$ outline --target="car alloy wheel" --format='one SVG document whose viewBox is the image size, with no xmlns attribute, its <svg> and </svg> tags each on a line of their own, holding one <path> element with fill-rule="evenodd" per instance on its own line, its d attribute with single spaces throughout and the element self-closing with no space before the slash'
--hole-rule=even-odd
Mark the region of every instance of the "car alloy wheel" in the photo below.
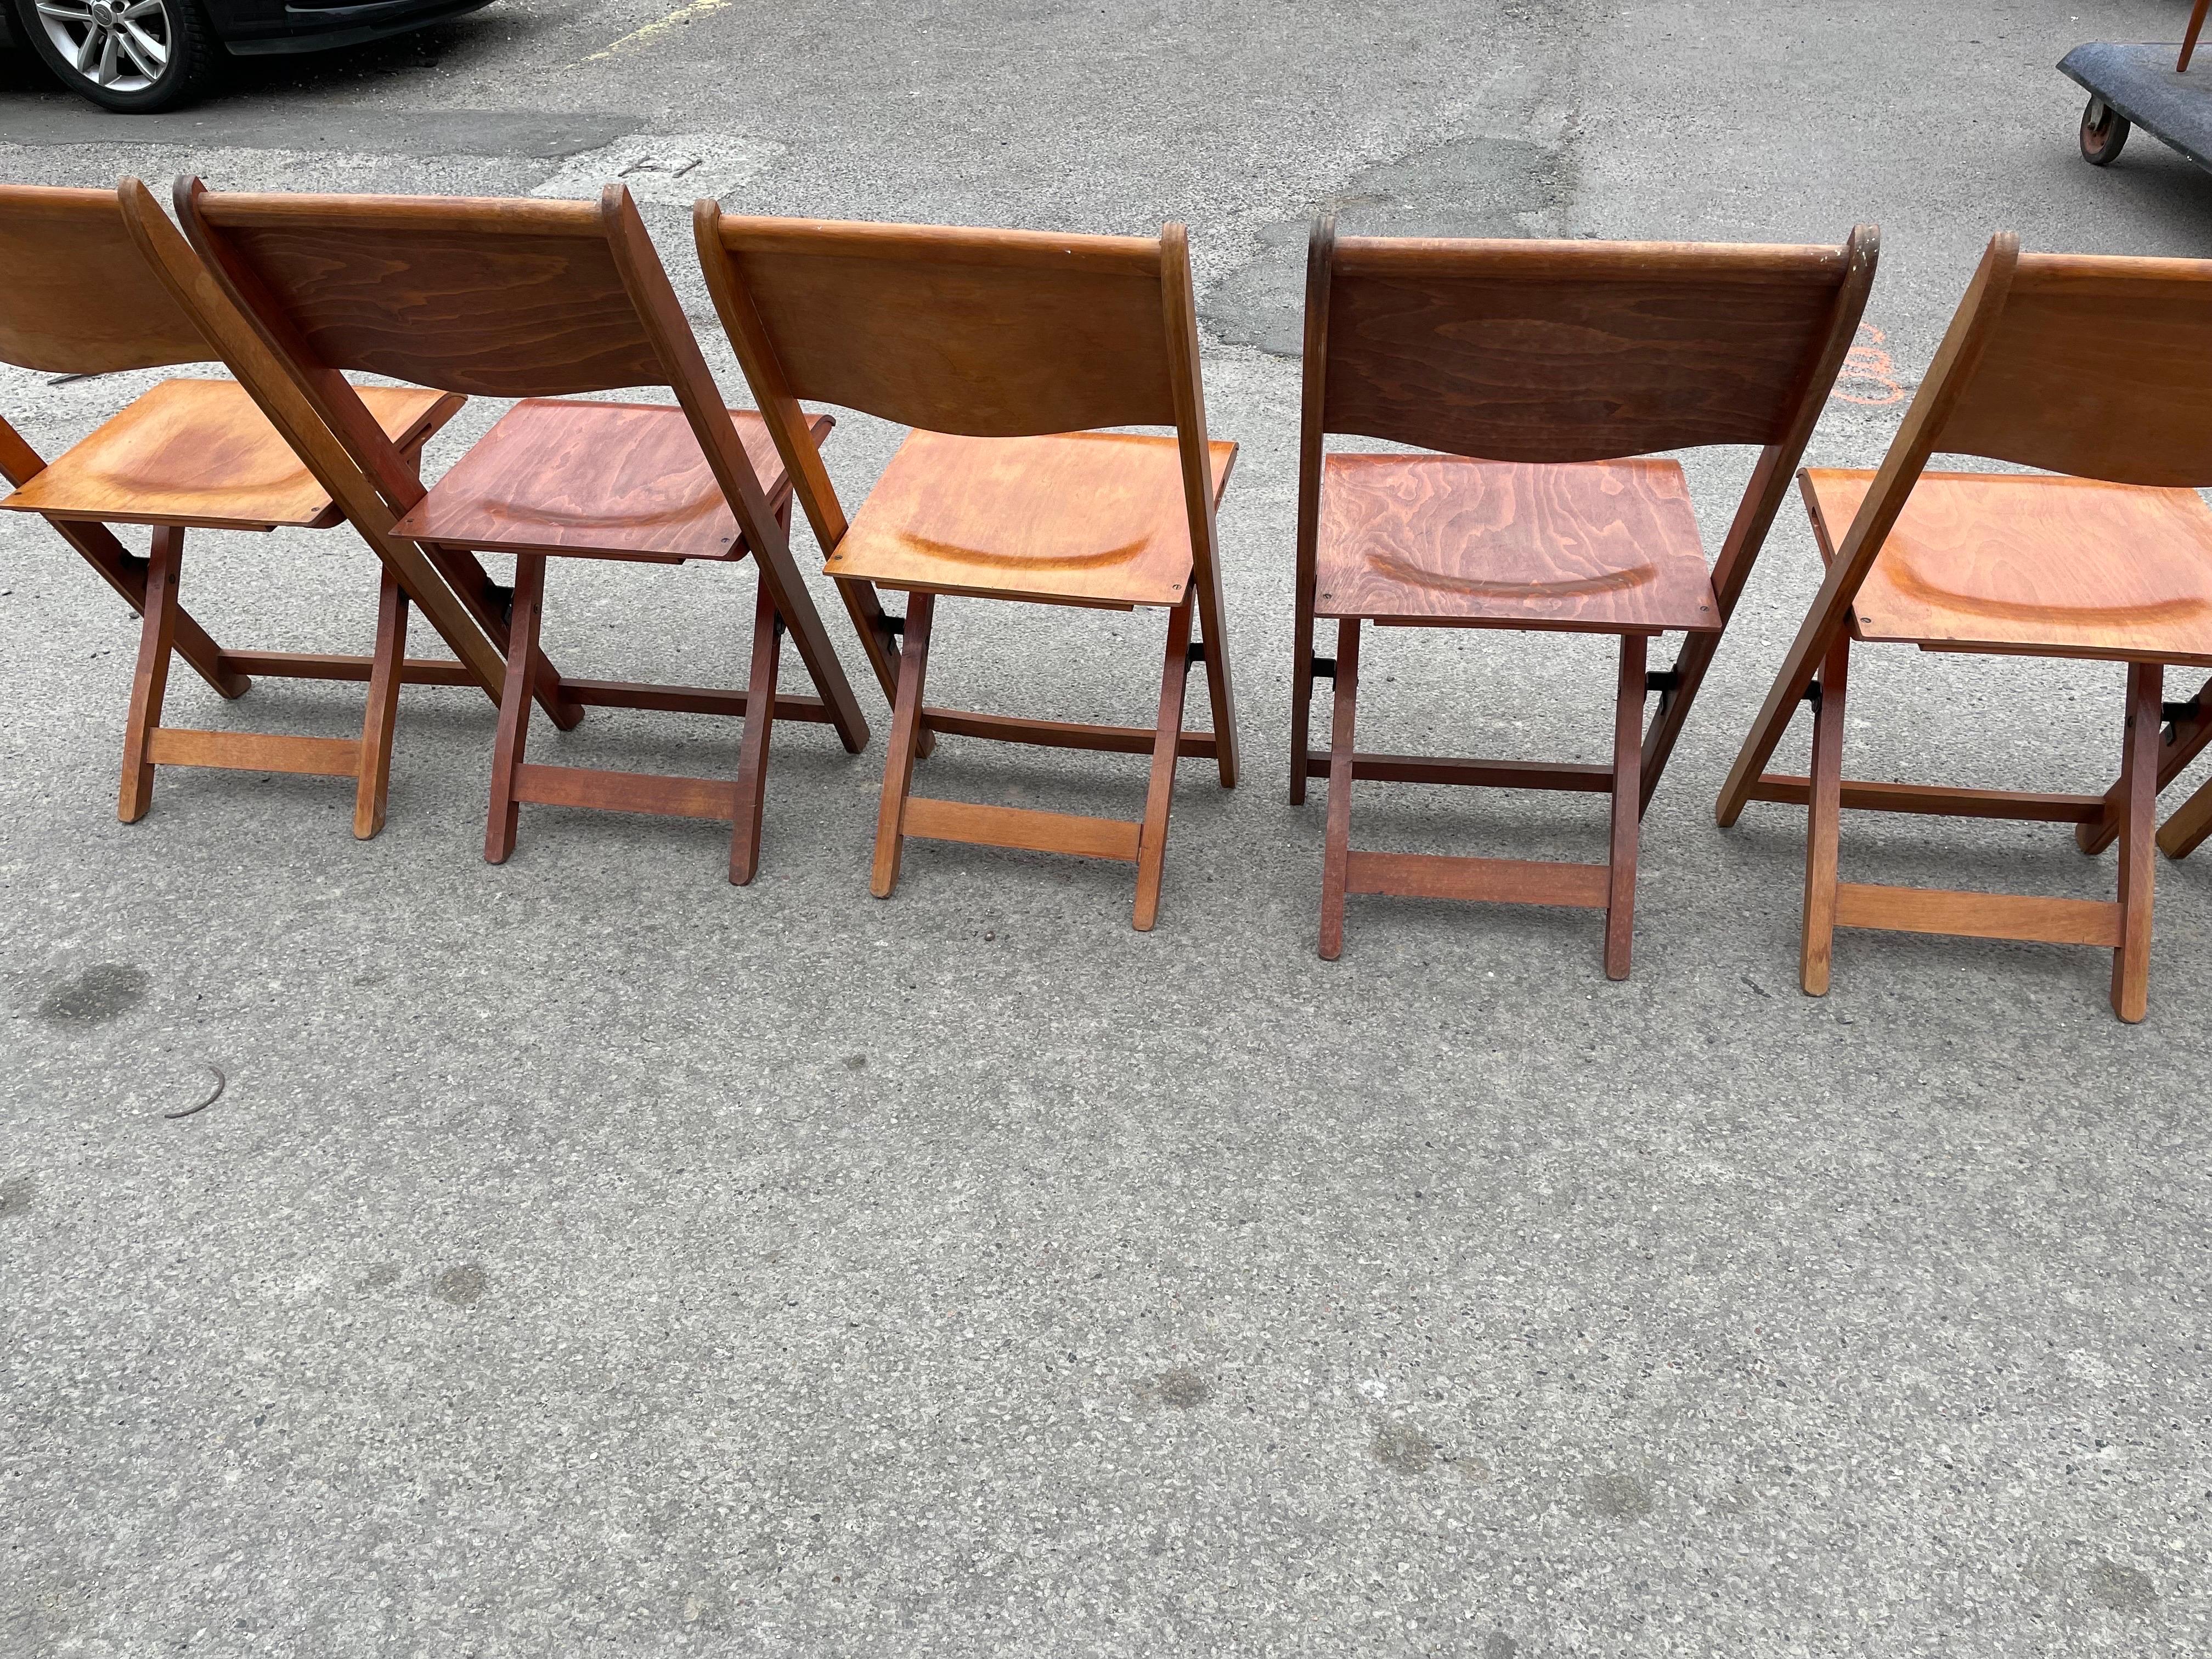
<svg viewBox="0 0 2212 1659">
<path fill-rule="evenodd" d="M 147 92 L 161 79 L 179 42 L 172 6 L 178 0 L 33 0 L 36 17 L 62 65 L 82 80 L 111 93 Z"/>
</svg>

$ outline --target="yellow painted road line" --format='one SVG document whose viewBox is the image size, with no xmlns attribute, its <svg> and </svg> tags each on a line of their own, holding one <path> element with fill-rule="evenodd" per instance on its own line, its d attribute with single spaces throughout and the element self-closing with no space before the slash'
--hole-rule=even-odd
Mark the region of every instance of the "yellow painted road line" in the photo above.
<svg viewBox="0 0 2212 1659">
<path fill-rule="evenodd" d="M 732 3 L 732 0 L 691 0 L 668 15 L 621 38 L 584 61 L 598 61 L 625 52 L 649 41 L 673 28 L 689 22 L 692 18 L 721 9 Z"/>
</svg>

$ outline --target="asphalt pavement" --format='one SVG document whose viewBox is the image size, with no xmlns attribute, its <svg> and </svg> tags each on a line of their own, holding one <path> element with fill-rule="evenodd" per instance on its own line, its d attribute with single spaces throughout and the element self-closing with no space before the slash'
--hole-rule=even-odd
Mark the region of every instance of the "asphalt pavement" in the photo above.
<svg viewBox="0 0 2212 1659">
<path fill-rule="evenodd" d="M 1785 508 L 1644 826 L 1634 976 L 1608 983 L 1591 914 L 1354 898 L 1340 962 L 1315 956 L 1323 808 L 1285 795 L 1302 256 L 1315 211 L 1383 232 L 1838 242 L 1861 220 L 1884 231 L 1867 334 L 1808 452 L 1814 465 L 1876 463 L 1992 230 L 2039 249 L 2212 257 L 2212 178 L 2142 135 L 2109 172 L 2075 153 L 2081 93 L 2053 66 L 2082 40 L 2178 40 L 2186 5 L 1776 1 L 848 4 L 504 0 L 444 27 L 331 58 L 251 65 L 222 99 L 159 118 L 106 117 L 0 64 L 0 179 L 82 185 L 197 170 L 213 187 L 583 195 L 627 177 L 728 391 L 743 393 L 689 251 L 693 195 L 752 212 L 1139 233 L 1191 226 L 1212 430 L 1243 446 L 1221 517 L 1247 776 L 1233 793 L 1184 765 L 1158 930 L 1132 932 L 1127 866 L 915 842 L 891 902 L 866 889 L 884 734 L 853 757 L 821 726 L 779 730 L 758 881 L 731 888 L 719 825 L 526 807 L 511 863 L 480 859 L 493 710 L 471 691 L 406 693 L 386 832 L 357 844 L 343 781 L 165 770 L 143 823 L 113 816 L 136 621 L 39 520 L 0 525 L 0 1654 L 378 1655 L 2196 1655 L 2212 1650 L 2205 1046 L 2212 1024 L 2212 854 L 2159 866 L 2150 1018 L 2114 1020 L 2101 951 L 1844 933 L 1825 1000 L 1796 985 L 1803 814 L 1761 805 L 1722 832 L 1713 799 L 1820 573 L 1801 509 Z M 1846 756 L 1856 776 L 2101 790 L 2120 755 L 2120 668 L 1861 652 Z M 1362 743 L 1385 749 L 1601 759 L 1613 678 L 1605 642 L 1402 629 L 1369 646 Z M 933 698 L 1067 719 L 1150 720 L 1162 620 L 950 602 L 939 610 Z M 555 569 L 547 646 L 572 673 L 741 684 L 752 607 L 750 570 Z M 374 566 L 345 531 L 193 538 L 183 594 L 218 638 L 265 648 L 366 650 Z M 2114 877 L 2059 827 L 1857 817 L 1843 832 L 1850 878 L 2103 896 Z M 1601 858 L 1603 799 L 1373 786 L 1358 795 L 1364 842 L 1524 858 Z M 925 769 L 935 793 L 1134 817 L 1145 763 L 949 741 Z M 732 723 L 601 710 L 535 754 L 642 771 L 733 772 Z M 173 720 L 351 736 L 358 690 L 265 681 L 234 706 L 179 672 Z M 156 376 L 74 381 L 0 368 L 0 409 L 42 451 L 65 448 Z M 900 434 L 853 417 L 827 451 L 846 500 L 860 500 Z M 1708 546 L 1718 546 L 1751 458 L 1686 457 Z M 480 401 L 433 448 L 449 462 L 496 412 Z M 861 658 L 825 583 L 816 586 L 856 683 Z"/>
</svg>

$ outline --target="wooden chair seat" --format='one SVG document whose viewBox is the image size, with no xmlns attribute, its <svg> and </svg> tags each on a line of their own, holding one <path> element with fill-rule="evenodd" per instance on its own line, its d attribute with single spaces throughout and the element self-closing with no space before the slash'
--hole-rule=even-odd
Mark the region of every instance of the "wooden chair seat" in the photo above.
<svg viewBox="0 0 2212 1659">
<path fill-rule="evenodd" d="M 1602 633 L 1718 632 L 1721 622 L 1681 468 L 1671 460 L 1638 459 L 1559 465 L 1503 463 L 1442 455 L 1330 454 L 1324 460 L 1317 566 L 1316 614 L 1401 625 L 1449 625 Z"/>
<path fill-rule="evenodd" d="M 241 386 L 234 380 L 176 378 L 157 384 L 0 502 L 0 507 L 33 512 L 51 519 L 256 531 L 285 527 L 330 528 L 343 518 L 331 498 Z M 457 395 L 416 387 L 359 387 L 362 401 L 396 447 L 410 453 L 446 424 L 466 401 Z"/>
<path fill-rule="evenodd" d="M 1911 642 L 1924 649 L 2166 663 L 2212 664 L 2212 512 L 2192 489 L 2144 487 L 2071 477 L 1923 472 L 1881 549 L 1852 607 L 1851 635 L 1859 641 Z M 1825 558 L 1840 544 L 1876 477 L 1871 471 L 1808 470 L 1803 489 Z"/>
<path fill-rule="evenodd" d="M 397 532 L 415 540 L 495 551 L 674 562 L 742 558 L 747 550 L 737 520 L 684 411 L 678 405 L 532 398 L 519 402 L 398 522 Z M 781 501 L 790 487 L 772 437 L 757 412 L 731 409 L 729 414 L 769 501 Z M 830 416 L 811 417 L 817 438 L 831 426 Z"/>
<path fill-rule="evenodd" d="M 1177 606 L 1188 595 L 1193 568 L 1188 513 L 1176 438 L 1100 431 L 1005 438 L 972 438 L 916 429 L 902 445 L 824 567 L 831 577 L 897 589 L 1119 609 Z M 1236 445 L 1223 441 L 1208 445 L 1213 495 L 1218 504 L 1233 463 Z"/>
</svg>

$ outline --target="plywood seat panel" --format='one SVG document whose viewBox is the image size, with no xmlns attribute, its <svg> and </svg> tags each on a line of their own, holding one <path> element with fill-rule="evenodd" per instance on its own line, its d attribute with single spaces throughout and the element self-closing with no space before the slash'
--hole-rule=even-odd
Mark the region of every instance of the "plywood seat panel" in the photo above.
<svg viewBox="0 0 2212 1659">
<path fill-rule="evenodd" d="M 2212 665 L 2212 512 L 2192 489 L 2144 487 L 2049 475 L 1925 472 L 1920 477 L 1855 599 L 1852 629 L 1859 640 L 1912 643 L 1927 649 Z M 1831 550 L 1842 542 L 1875 475 L 1868 471 L 1809 470 L 1802 476 L 1822 546 Z"/>
<path fill-rule="evenodd" d="M 824 568 L 829 574 L 894 588 L 1121 608 L 1178 605 L 1188 592 L 1194 563 L 1179 453 L 1175 438 L 1105 431 L 1001 439 L 957 436 L 917 429 L 903 443 Z M 1209 444 L 1212 489 L 1218 502 L 1232 465 L 1237 446 L 1224 441 Z"/>
<path fill-rule="evenodd" d="M 1649 459 L 1556 465 L 1498 462 L 1425 454 L 1331 454 L 1324 460 L 1316 566 L 1316 613 L 1388 623 L 1607 633 L 1717 632 L 1719 617 L 1683 473 L 1674 462 Z"/>
<path fill-rule="evenodd" d="M 672 562 L 742 557 L 745 550 L 736 520 L 683 410 L 674 405 L 532 398 L 516 403 L 398 524 L 398 532 L 412 539 L 488 550 Z M 768 499 L 779 501 L 789 486 L 767 424 L 752 410 L 729 411 Z M 831 425 L 829 416 L 811 418 L 817 438 Z"/>
<path fill-rule="evenodd" d="M 69 520 L 255 530 L 289 526 L 327 527 L 340 518 L 329 496 L 238 382 L 178 377 L 156 385 L 40 472 L 0 506 Z M 368 410 L 399 448 L 409 449 L 441 428 L 466 401 L 458 395 L 416 387 L 358 387 Z"/>
</svg>

